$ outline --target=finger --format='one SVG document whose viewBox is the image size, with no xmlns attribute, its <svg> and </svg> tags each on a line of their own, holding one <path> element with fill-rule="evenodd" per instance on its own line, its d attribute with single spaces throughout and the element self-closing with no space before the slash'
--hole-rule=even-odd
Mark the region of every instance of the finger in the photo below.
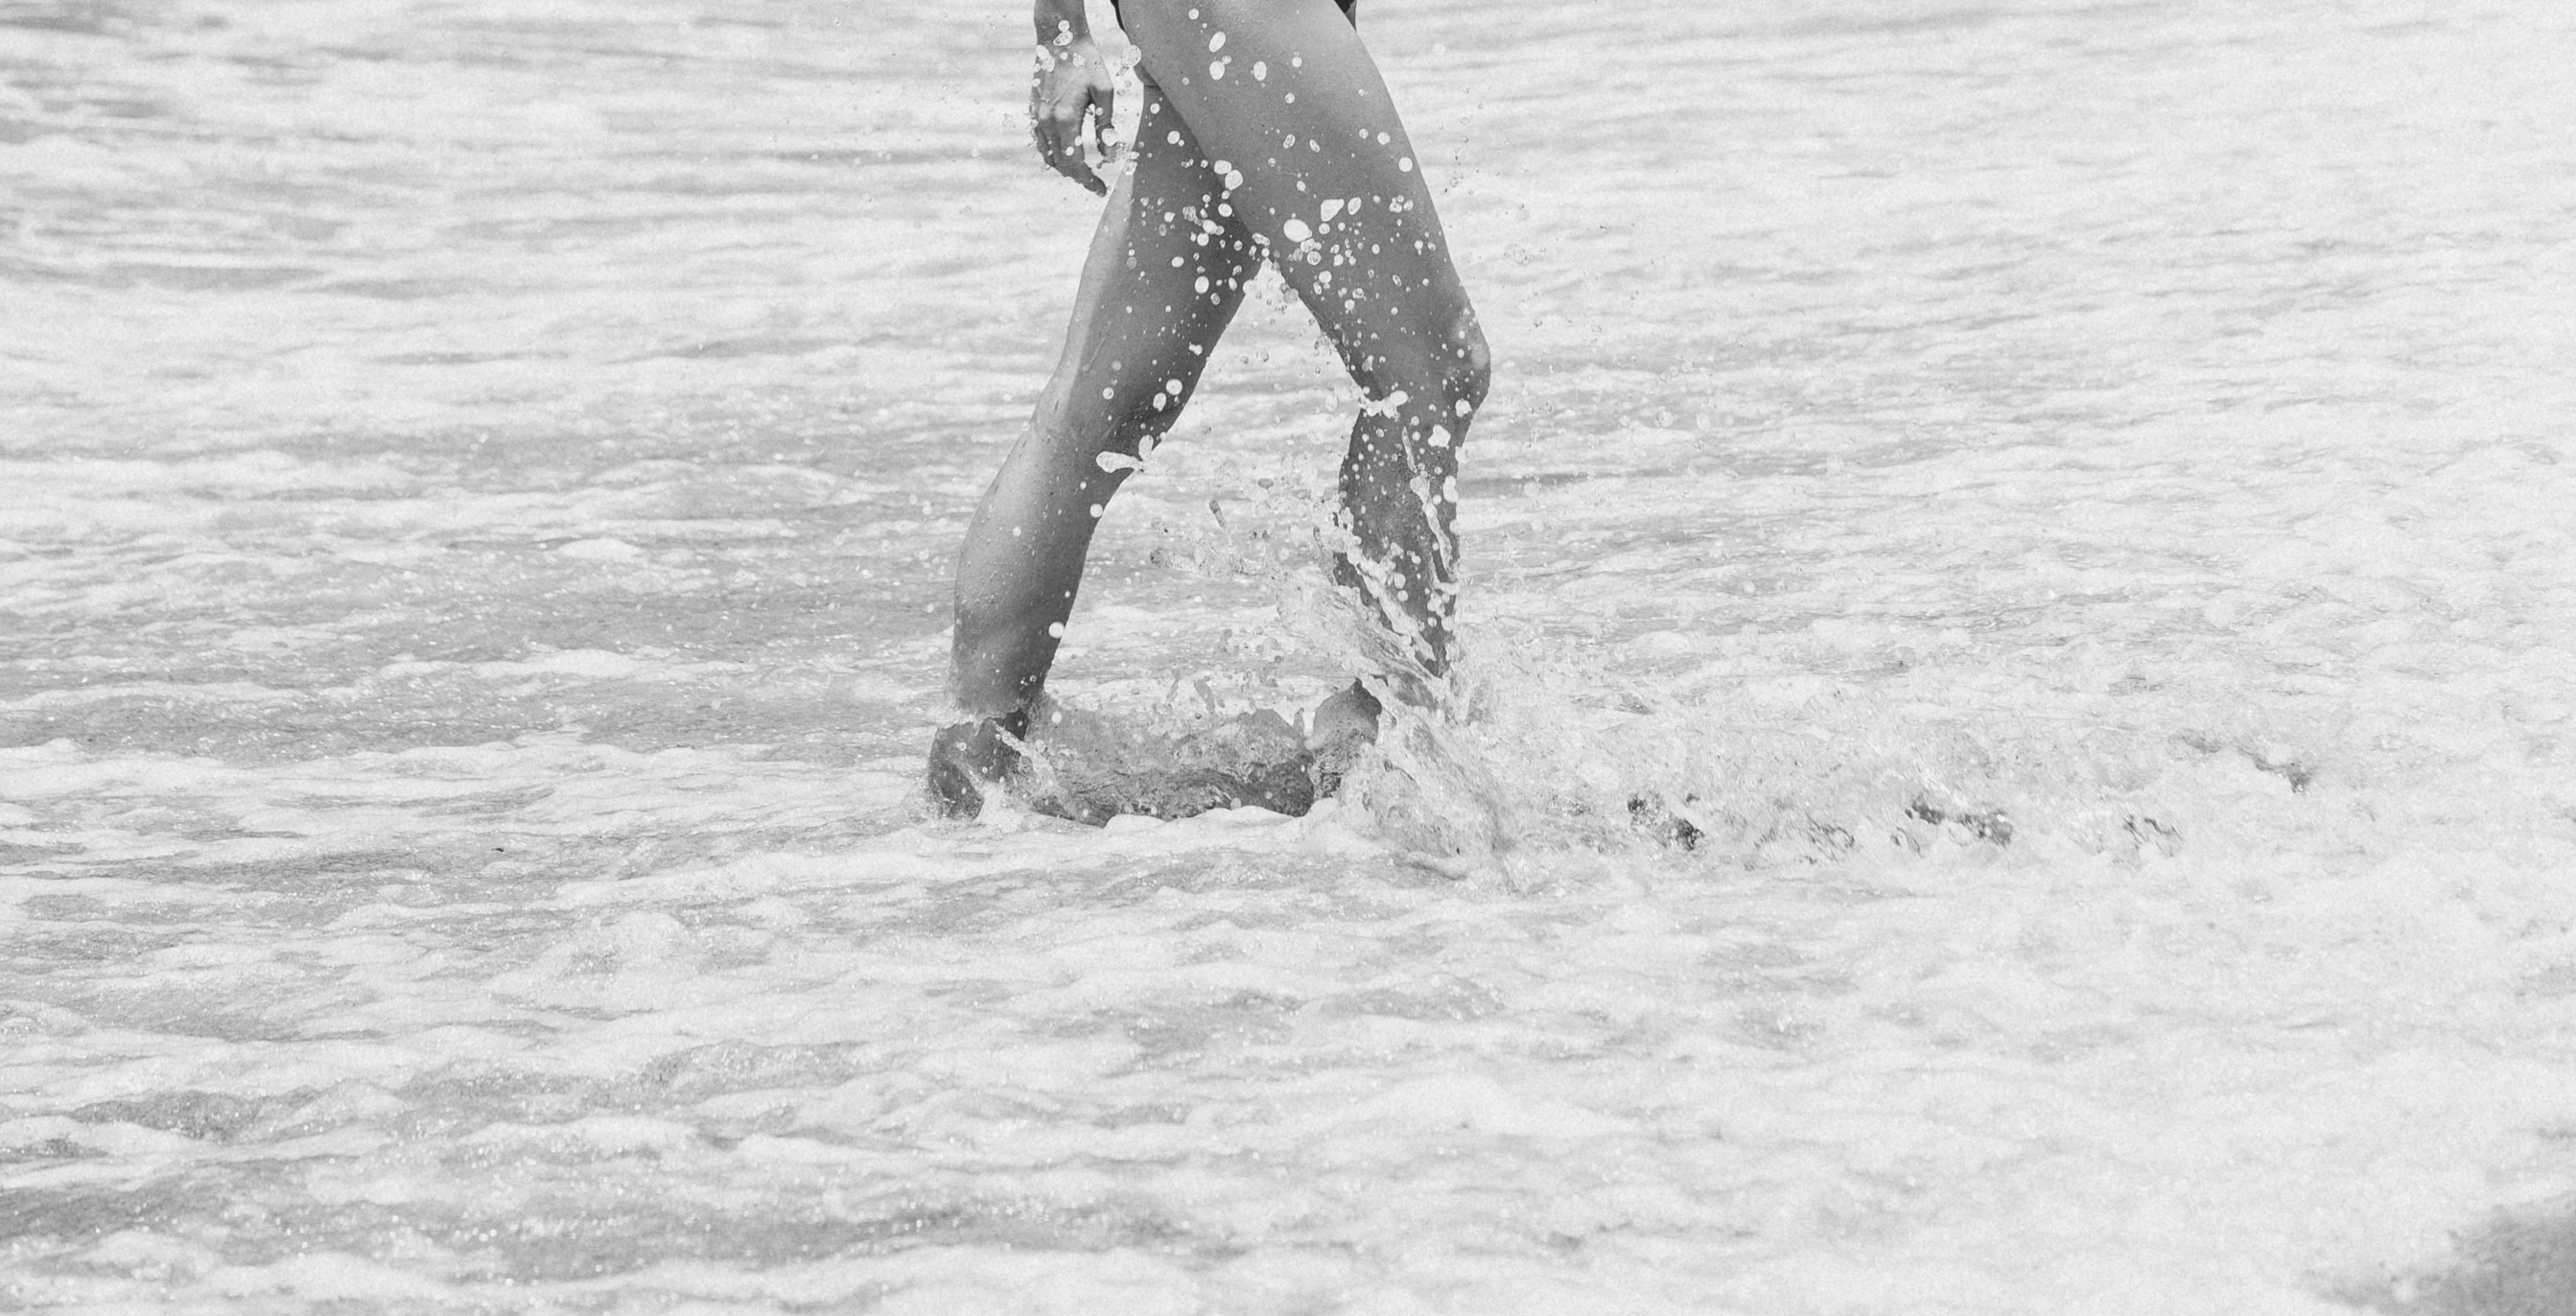
<svg viewBox="0 0 2576 1316">
<path fill-rule="evenodd" d="M 1057 106 L 1042 123 L 1042 134 L 1045 139 L 1047 161 L 1051 167 L 1097 194 L 1105 194 L 1106 187 L 1086 163 L 1082 149 L 1084 121 L 1078 106 Z"/>
<path fill-rule="evenodd" d="M 1064 153 L 1066 137 L 1065 115 L 1042 91 L 1032 101 L 1029 124 L 1033 142 L 1041 157 L 1052 168 L 1060 168 L 1060 161 Z"/>
<path fill-rule="evenodd" d="M 1035 48 L 1029 86 L 1028 115 L 1033 126 L 1043 119 L 1048 101 L 1049 74 L 1057 67 L 1058 58 L 1054 51 L 1042 44 Z"/>
<path fill-rule="evenodd" d="M 1093 96 L 1097 117 L 1096 123 L 1102 155 L 1106 158 L 1114 158 L 1117 153 L 1117 146 L 1123 142 L 1115 127 L 1116 86 L 1114 80 L 1105 80 L 1096 86 Z"/>
<path fill-rule="evenodd" d="M 1050 130 L 1050 108 L 1043 80 L 1032 85 L 1028 113 L 1028 123 L 1033 147 L 1043 162 L 1054 168 L 1057 153 L 1054 137 Z"/>
<path fill-rule="evenodd" d="M 1108 189 L 1106 184 L 1089 165 L 1077 146 L 1067 154 L 1059 165 L 1059 170 L 1083 185 L 1088 190 L 1097 195 L 1105 195 Z"/>
</svg>

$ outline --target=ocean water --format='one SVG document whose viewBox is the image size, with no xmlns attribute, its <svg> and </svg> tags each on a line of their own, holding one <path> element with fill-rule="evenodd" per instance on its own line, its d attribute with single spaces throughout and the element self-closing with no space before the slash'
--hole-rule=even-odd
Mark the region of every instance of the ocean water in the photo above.
<svg viewBox="0 0 2576 1316">
<path fill-rule="evenodd" d="M 941 704 L 949 562 L 967 514 L 1048 368 L 1095 204 L 1026 150 L 1022 12 L 857 0 L 0 0 L 0 1304 L 43 1311 L 2272 1313 L 2568 1311 L 2576 1264 L 2576 180 L 2576 13 L 2541 0 L 1369 2 L 1362 18 L 1429 168 L 1498 365 L 1465 476 L 1467 713 L 1420 772 L 1496 820 L 1494 853 L 1442 857 L 1366 801 L 1090 830 L 1001 809 L 975 825 L 933 820 L 915 782 Z M 1273 281 L 1221 349 L 1200 402 L 1109 516 L 1055 692 L 1103 725 L 1170 735 L 1267 708 L 1293 716 L 1346 678 L 1350 640 L 1317 599 L 1316 525 L 1355 394 Z"/>
</svg>

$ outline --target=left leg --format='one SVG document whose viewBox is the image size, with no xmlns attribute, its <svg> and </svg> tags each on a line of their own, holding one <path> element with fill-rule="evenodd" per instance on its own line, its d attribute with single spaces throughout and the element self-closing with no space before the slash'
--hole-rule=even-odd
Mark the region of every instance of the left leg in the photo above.
<svg viewBox="0 0 2576 1316">
<path fill-rule="evenodd" d="M 1248 229 L 1221 209 L 1223 185 L 1165 96 L 1148 84 L 1133 168 L 1114 188 L 1088 255 L 1063 351 L 1029 424 L 1004 462 L 971 521 L 958 563 L 951 682 L 958 707 L 977 720 L 942 732 L 931 756 L 932 787 L 950 813 L 971 812 L 980 796 L 968 778 L 997 776 L 1009 753 L 994 728 L 1020 736 L 1062 639 L 1098 519 L 1146 446 L 1174 424 L 1261 259 Z"/>
<path fill-rule="evenodd" d="M 1337 574 L 1371 604 L 1396 649 L 1385 675 L 1411 698 L 1431 696 L 1417 681 L 1445 674 L 1452 652 L 1457 549 L 1454 528 L 1458 450 L 1487 387 L 1487 350 L 1388 89 L 1350 24 L 1329 0 L 1125 0 L 1126 28 L 1155 78 L 1224 176 L 1227 206 L 1276 254 L 1280 270 L 1322 327 L 1366 397 L 1341 470 L 1341 519 L 1354 541 Z"/>
</svg>

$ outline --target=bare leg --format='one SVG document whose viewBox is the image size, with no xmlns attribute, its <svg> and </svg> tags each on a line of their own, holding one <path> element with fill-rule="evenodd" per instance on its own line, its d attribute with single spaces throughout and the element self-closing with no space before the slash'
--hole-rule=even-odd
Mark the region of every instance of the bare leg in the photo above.
<svg viewBox="0 0 2576 1316">
<path fill-rule="evenodd" d="M 1098 519 L 1144 442 L 1159 438 L 1176 420 L 1260 259 L 1243 225 L 1218 215 L 1219 183 L 1163 97 L 1148 90 L 1135 167 L 1114 191 L 1090 251 L 1063 353 L 1027 430 L 1009 455 L 974 516 L 959 560 L 953 674 L 958 702 L 966 712 L 989 716 L 1029 706 L 1039 692 L 1062 635 Z"/>
<path fill-rule="evenodd" d="M 1032 419 L 977 508 L 959 558 L 951 680 L 961 709 L 984 722 L 943 732 L 932 753 L 932 786 L 952 812 L 971 812 L 959 772 L 942 773 L 944 760 L 973 776 L 995 777 L 1008 754 L 991 725 L 1020 736 L 1060 644 L 1098 518 L 1144 448 L 1174 424 L 1261 259 L 1247 227 L 1221 210 L 1222 184 L 1165 96 L 1148 86 L 1133 168 L 1113 191 L 1090 249 L 1063 352 Z"/>
<path fill-rule="evenodd" d="M 1124 22 L 1151 73 L 1222 178 L 1226 204 L 1267 246 L 1366 394 L 1341 471 L 1342 519 L 1354 542 L 1339 575 L 1362 592 L 1392 634 L 1406 670 L 1386 672 L 1409 697 L 1428 695 L 1410 677 L 1443 676 L 1450 660 L 1456 587 L 1455 476 L 1460 443 L 1488 385 L 1487 349 L 1453 265 L 1407 135 L 1372 59 L 1330 0 L 1127 0 Z"/>
<path fill-rule="evenodd" d="M 1353 541 L 1336 574 L 1369 601 L 1393 642 L 1385 675 L 1406 698 L 1427 700 L 1450 662 L 1456 587 L 1455 474 L 1459 446 L 1487 388 L 1488 354 L 1388 93 L 1364 47 L 1330 0 L 1129 0 L 1125 20 L 1151 78 L 1134 171 L 1115 193 L 1091 250 L 1065 351 L 1032 422 L 979 507 L 960 558 L 952 678 L 960 707 L 981 720 L 944 730 L 932 751 L 931 786 L 952 813 L 981 803 L 973 779 L 997 777 L 1009 754 L 1002 732 L 1022 734 L 1068 618 L 1095 520 L 1126 473 L 1122 458 L 1169 428 L 1265 250 L 1272 254 L 1367 396 L 1342 466 L 1340 520 Z M 1360 728 L 1374 728 L 1375 702 L 1356 686 L 1324 710 Z"/>
</svg>

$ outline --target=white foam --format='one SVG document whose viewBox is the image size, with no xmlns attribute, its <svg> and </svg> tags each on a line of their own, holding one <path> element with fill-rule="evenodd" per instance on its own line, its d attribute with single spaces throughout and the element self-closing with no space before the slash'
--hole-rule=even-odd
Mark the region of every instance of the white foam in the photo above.
<svg viewBox="0 0 2576 1316">
<path fill-rule="evenodd" d="M 1496 387 L 1459 447 L 1466 721 L 1405 750 L 1433 781 L 1286 819 L 1254 809 L 1092 830 L 1005 808 L 972 825 L 928 816 L 919 753 L 944 717 L 952 554 L 1047 368 L 1092 211 L 1020 150 L 1022 48 L 971 12 L 733 14 L 647 3 L 411 8 L 387 0 L 11 29 L 49 80 L 0 166 L 26 179 L 0 393 L 0 718 L 0 1031 L 11 1084 L 0 1183 L 44 1223 L 10 1262 L 30 1302 L 240 1310 L 355 1305 L 1200 1311 L 1894 1310 L 2319 1312 L 2442 1257 L 2492 1209 L 2557 1210 L 2567 1167 L 2576 539 L 2564 510 L 2576 274 L 2564 260 L 2562 17 L 2523 0 L 2453 23 L 2373 0 L 2249 11 L 2016 4 L 1892 24 L 1868 6 L 1527 5 L 1504 33 L 1474 9 L 1407 5 L 1371 33 L 1495 353 Z M 1109 506 L 1050 692 L 1117 725 L 1175 734 L 1261 709 L 1301 714 L 1367 664 L 1365 637 L 1319 595 L 1337 460 L 1363 398 L 1277 280 L 1260 280 L 1167 442 Z M 1478 862 L 1426 862 L 1421 799 L 1489 805 L 1504 834 Z M 1360 234 L 1388 213 L 1316 196 L 1300 223 Z M 1503 94 L 1588 68 L 1597 95 Z"/>
</svg>

